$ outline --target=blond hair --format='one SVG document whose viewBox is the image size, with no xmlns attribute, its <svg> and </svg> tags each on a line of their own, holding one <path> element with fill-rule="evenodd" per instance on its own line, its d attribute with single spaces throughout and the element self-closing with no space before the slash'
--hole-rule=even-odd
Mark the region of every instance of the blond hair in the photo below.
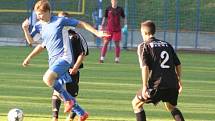
<svg viewBox="0 0 215 121">
<path fill-rule="evenodd" d="M 49 2 L 47 1 L 49 0 L 40 0 L 35 4 L 34 9 L 36 11 L 44 12 L 51 11 L 51 7 Z"/>
<path fill-rule="evenodd" d="M 147 33 L 150 34 L 154 35 L 156 31 L 156 28 L 154 22 L 150 20 L 148 20 L 146 21 L 141 23 L 141 28 L 146 27 L 147 27 Z"/>
</svg>

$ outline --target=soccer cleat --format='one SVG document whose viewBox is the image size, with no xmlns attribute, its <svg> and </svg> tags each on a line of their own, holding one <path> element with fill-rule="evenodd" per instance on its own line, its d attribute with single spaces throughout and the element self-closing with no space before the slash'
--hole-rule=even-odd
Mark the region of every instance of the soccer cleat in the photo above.
<svg viewBox="0 0 215 121">
<path fill-rule="evenodd" d="M 117 60 L 115 60 L 115 63 L 119 63 L 119 61 Z"/>
<path fill-rule="evenodd" d="M 68 101 L 65 101 L 64 106 L 64 113 L 69 112 L 70 112 L 72 108 L 74 105 L 74 101 L 72 100 Z"/>
<path fill-rule="evenodd" d="M 123 50 L 128 51 L 129 49 L 127 47 L 123 47 Z"/>
<path fill-rule="evenodd" d="M 85 121 L 88 117 L 89 115 L 86 111 L 82 116 L 80 116 L 78 121 Z"/>
<path fill-rule="evenodd" d="M 74 120 L 70 118 L 70 114 L 66 119 L 65 121 L 72 121 Z"/>
<path fill-rule="evenodd" d="M 73 120 L 73 118 L 71 118 L 71 112 L 67 117 L 65 121 L 78 121 L 78 116 L 76 115 Z"/>
<path fill-rule="evenodd" d="M 67 117 L 65 121 L 76 121 L 72 119 L 68 117 L 68 119 Z"/>
<path fill-rule="evenodd" d="M 115 59 L 115 63 L 119 63 L 119 59 L 120 61 L 119 57 L 116 57 Z"/>
<path fill-rule="evenodd" d="M 99 63 L 104 63 L 104 60 L 99 60 Z"/>
<path fill-rule="evenodd" d="M 52 121 L 58 121 L 58 119 L 54 117 L 53 116 Z"/>
</svg>

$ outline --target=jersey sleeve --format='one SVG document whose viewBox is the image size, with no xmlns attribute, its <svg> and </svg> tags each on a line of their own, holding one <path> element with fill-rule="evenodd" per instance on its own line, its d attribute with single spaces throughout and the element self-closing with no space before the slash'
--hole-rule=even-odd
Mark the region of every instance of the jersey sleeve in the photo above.
<svg viewBox="0 0 215 121">
<path fill-rule="evenodd" d="M 108 16 L 109 7 L 107 7 L 105 11 L 104 17 L 107 18 Z"/>
<path fill-rule="evenodd" d="M 84 37 L 80 34 L 79 33 L 80 41 L 81 49 L 85 56 L 89 55 L 89 52 L 88 45 Z"/>
<path fill-rule="evenodd" d="M 75 27 L 79 24 L 79 20 L 71 18 L 63 17 L 62 20 L 63 18 L 62 23 L 64 26 L 71 26 Z"/>
<path fill-rule="evenodd" d="M 142 44 L 138 45 L 137 53 L 139 62 L 140 68 L 143 68 L 145 66 L 150 66 L 150 60 L 149 56 L 145 43 L 140 43 Z"/>
<path fill-rule="evenodd" d="M 32 37 L 33 39 L 38 33 L 39 35 L 39 30 L 37 25 L 33 26 L 33 27 L 30 33 L 30 34 Z"/>
<path fill-rule="evenodd" d="M 76 38 L 72 38 L 74 39 L 71 41 L 75 41 L 73 43 L 74 45 L 73 46 L 75 49 L 76 50 L 72 52 L 75 54 L 76 58 L 77 59 L 79 55 L 83 53 L 82 46 L 81 45 L 81 41 L 79 36 L 78 33 Z"/>
<path fill-rule="evenodd" d="M 78 33 L 76 33 L 76 37 L 74 37 L 72 38 L 73 44 L 73 49 L 75 50 L 73 50 L 76 60 L 77 58 L 80 54 L 84 54 L 82 55 L 87 56 L 89 53 L 88 46 L 86 41 L 82 35 Z"/>
<path fill-rule="evenodd" d="M 177 55 L 172 46 L 171 47 L 172 52 L 173 56 L 173 59 L 175 66 L 182 64 L 181 63 Z"/>
<path fill-rule="evenodd" d="M 125 13 L 123 8 L 121 8 L 121 17 L 124 18 L 125 18 Z"/>
<path fill-rule="evenodd" d="M 41 33 L 40 35 L 40 31 L 41 27 L 40 29 L 41 25 L 37 23 L 37 24 L 34 25 L 31 31 L 30 35 L 32 36 L 33 40 L 41 44 L 41 45 L 44 49 L 46 47 L 45 42 L 42 38 Z"/>
</svg>

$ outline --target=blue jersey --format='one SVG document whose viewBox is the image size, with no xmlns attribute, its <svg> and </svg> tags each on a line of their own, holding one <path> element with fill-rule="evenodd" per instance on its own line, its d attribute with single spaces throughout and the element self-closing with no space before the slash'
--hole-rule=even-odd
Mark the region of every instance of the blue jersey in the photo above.
<svg viewBox="0 0 215 121">
<path fill-rule="evenodd" d="M 50 19 L 50 22 L 46 23 L 39 21 L 36 23 L 31 32 L 31 36 L 34 37 L 38 32 L 41 36 L 42 40 L 43 40 L 42 45 L 47 48 L 48 53 L 49 57 L 49 61 L 53 58 L 61 56 L 65 60 L 70 63 L 71 63 L 73 59 L 71 51 L 72 50 L 72 46 L 69 44 L 69 40 L 68 35 L 63 35 L 63 28 L 66 26 L 71 26 L 76 27 L 79 22 L 78 20 L 69 18 L 63 17 L 52 16 Z"/>
</svg>

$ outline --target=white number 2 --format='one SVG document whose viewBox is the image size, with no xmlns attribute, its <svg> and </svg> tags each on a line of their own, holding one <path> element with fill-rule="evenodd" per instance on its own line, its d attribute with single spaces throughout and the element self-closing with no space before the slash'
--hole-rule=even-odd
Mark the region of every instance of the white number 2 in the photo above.
<svg viewBox="0 0 215 121">
<path fill-rule="evenodd" d="M 161 68 L 170 68 L 170 66 L 169 65 L 165 65 L 166 63 L 169 59 L 169 55 L 166 51 L 162 51 L 160 55 L 161 58 L 164 59 L 161 63 L 160 67 L 161 65 Z"/>
</svg>

